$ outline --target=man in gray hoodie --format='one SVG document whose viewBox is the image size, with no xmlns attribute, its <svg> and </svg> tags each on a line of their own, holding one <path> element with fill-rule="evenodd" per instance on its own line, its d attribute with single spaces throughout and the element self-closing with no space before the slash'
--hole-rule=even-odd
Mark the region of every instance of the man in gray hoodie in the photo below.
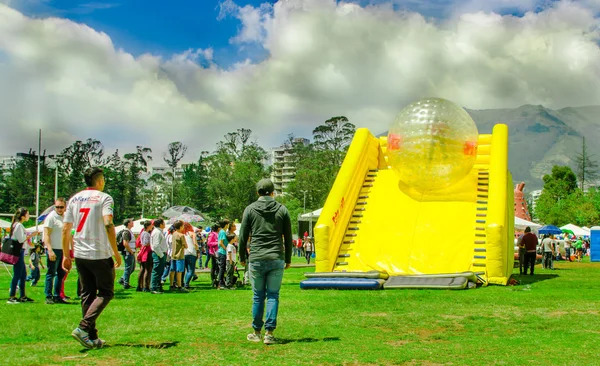
<svg viewBox="0 0 600 366">
<path fill-rule="evenodd" d="M 243 216 L 239 238 L 239 251 L 240 263 L 245 266 L 248 258 L 248 265 L 253 292 L 253 319 L 252 326 L 255 332 L 247 335 L 247 340 L 260 343 L 263 324 L 266 332 L 263 340 L 265 344 L 277 343 L 272 333 L 276 329 L 280 289 L 284 270 L 290 267 L 292 252 L 292 235 L 290 215 L 286 207 L 274 200 L 274 184 L 268 179 L 262 179 L 257 184 L 256 188 L 259 196 L 258 200 L 246 207 Z M 249 237 L 251 239 L 250 252 L 247 251 Z M 266 318 L 263 322 L 263 317 L 266 300 Z"/>
</svg>

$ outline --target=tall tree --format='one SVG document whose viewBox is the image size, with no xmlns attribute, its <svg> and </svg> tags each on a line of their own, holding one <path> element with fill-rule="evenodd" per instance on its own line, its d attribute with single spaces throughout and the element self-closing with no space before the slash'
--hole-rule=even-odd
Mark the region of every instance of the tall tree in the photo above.
<svg viewBox="0 0 600 366">
<path fill-rule="evenodd" d="M 174 195 L 175 176 L 176 177 L 175 171 L 179 163 L 185 155 L 187 151 L 187 146 L 181 142 L 171 142 L 168 146 L 168 152 L 163 155 L 163 159 L 172 170 L 172 174 L 171 199 L 171 205 L 173 205 Z"/>
<path fill-rule="evenodd" d="M 546 175 L 543 177 L 544 185 L 543 190 L 536 205 L 536 210 L 535 214 L 542 222 L 556 224 L 563 220 L 562 217 L 567 208 L 569 196 L 577 190 L 577 178 L 569 166 L 553 166 L 551 175 Z"/>
<path fill-rule="evenodd" d="M 65 189 L 68 194 L 72 194 L 84 187 L 83 175 L 85 170 L 89 167 L 94 166 L 103 166 L 107 162 L 104 158 L 104 148 L 102 144 L 99 140 L 92 139 L 88 139 L 84 142 L 80 141 L 76 141 L 70 146 L 64 149 L 57 156 L 57 161 L 60 171 L 65 177 Z"/>
<path fill-rule="evenodd" d="M 588 186 L 595 181 L 598 177 L 598 163 L 591 158 L 595 155 L 593 154 L 589 154 L 586 143 L 585 137 L 582 138 L 581 152 L 576 154 L 574 161 L 576 165 L 576 174 L 579 184 L 579 188 L 583 191 L 587 185 Z"/>
<path fill-rule="evenodd" d="M 355 125 L 349 122 L 345 116 L 337 116 L 326 120 L 324 124 L 317 127 L 313 130 L 314 145 L 317 149 L 330 152 L 331 157 L 335 165 L 340 166 L 356 129 Z"/>
<path fill-rule="evenodd" d="M 256 199 L 256 192 L 255 185 L 258 180 L 266 176 L 266 171 L 263 163 L 266 158 L 266 151 L 251 139 L 251 130 L 245 129 L 238 129 L 237 131 L 226 134 L 223 141 L 218 142 L 215 153 L 207 157 L 207 168 L 208 184 L 207 188 L 209 205 L 208 209 L 212 217 L 228 217 L 232 219 L 241 219 L 244 208 Z"/>
</svg>

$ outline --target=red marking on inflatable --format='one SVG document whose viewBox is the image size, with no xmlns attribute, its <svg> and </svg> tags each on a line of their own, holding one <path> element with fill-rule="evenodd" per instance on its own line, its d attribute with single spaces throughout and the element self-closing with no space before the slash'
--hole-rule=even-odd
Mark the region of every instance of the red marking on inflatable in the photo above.
<svg viewBox="0 0 600 366">
<path fill-rule="evenodd" d="M 388 150 L 398 150 L 401 148 L 402 142 L 402 136 L 397 134 L 389 134 L 388 139 Z"/>
<path fill-rule="evenodd" d="M 477 152 L 477 142 L 470 141 L 466 141 L 464 145 L 464 154 L 467 155 L 472 156 L 476 156 Z"/>
</svg>

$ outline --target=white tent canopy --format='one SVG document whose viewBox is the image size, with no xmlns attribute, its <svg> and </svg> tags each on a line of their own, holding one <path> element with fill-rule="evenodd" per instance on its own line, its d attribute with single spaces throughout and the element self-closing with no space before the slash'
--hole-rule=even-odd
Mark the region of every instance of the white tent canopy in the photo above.
<svg viewBox="0 0 600 366">
<path fill-rule="evenodd" d="M 579 236 L 589 236 L 591 232 L 573 224 L 568 224 L 561 227 L 559 228 L 562 230 L 568 230 L 572 231 L 574 235 Z"/>
<path fill-rule="evenodd" d="M 322 211 L 322 208 L 319 209 L 302 215 L 301 214 L 301 218 L 305 218 L 307 219 L 312 217 L 313 218 L 318 218 L 320 215 Z"/>
<path fill-rule="evenodd" d="M 515 229 L 522 230 L 523 230 L 527 227 L 529 227 L 533 230 L 536 230 L 543 226 L 541 225 L 515 216 L 514 219 L 514 225 Z"/>
<path fill-rule="evenodd" d="M 143 227 L 143 223 L 147 220 L 151 220 L 152 219 L 141 218 L 143 219 L 136 220 L 134 221 L 134 225 L 131 230 L 135 234 L 133 235 L 137 235 L 142 231 Z M 115 227 L 115 232 L 117 233 L 125 228 L 123 225 L 122 225 Z"/>
<path fill-rule="evenodd" d="M 9 221 L 4 220 L 0 219 L 0 228 L 4 229 L 12 227 L 11 226 L 11 222 Z"/>
</svg>

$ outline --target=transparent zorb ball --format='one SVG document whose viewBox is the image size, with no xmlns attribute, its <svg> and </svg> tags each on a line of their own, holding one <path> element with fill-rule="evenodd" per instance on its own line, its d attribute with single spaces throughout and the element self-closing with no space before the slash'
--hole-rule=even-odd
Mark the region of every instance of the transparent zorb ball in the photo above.
<svg viewBox="0 0 600 366">
<path fill-rule="evenodd" d="M 398 115 L 388 131 L 388 163 L 397 174 L 402 182 L 419 191 L 430 191 L 442 189 L 451 186 L 465 177 L 470 171 L 475 163 L 477 151 L 478 131 L 474 121 L 464 109 L 447 100 L 439 98 L 425 98 L 411 104 L 404 108 Z"/>
</svg>

